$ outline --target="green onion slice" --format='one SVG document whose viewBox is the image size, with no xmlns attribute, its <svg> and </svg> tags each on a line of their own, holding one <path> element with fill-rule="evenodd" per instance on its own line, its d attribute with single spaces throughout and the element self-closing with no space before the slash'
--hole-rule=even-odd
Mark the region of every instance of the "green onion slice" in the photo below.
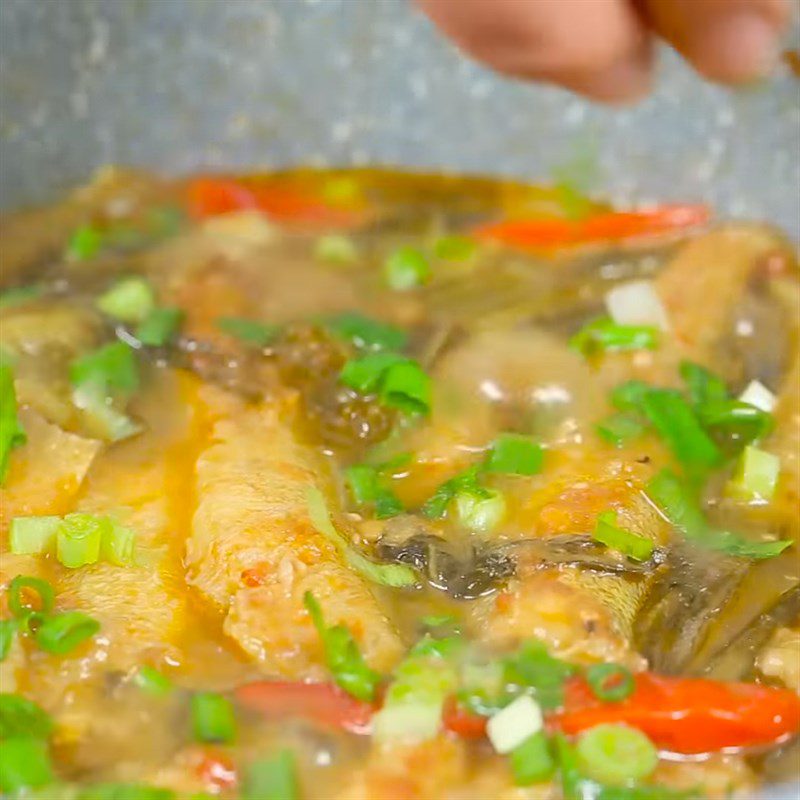
<svg viewBox="0 0 800 800">
<path fill-rule="evenodd" d="M 191 697 L 191 714 L 194 736 L 197 741 L 208 743 L 232 743 L 236 737 L 236 723 L 234 709 L 231 701 L 222 695 L 212 692 L 200 692 Z"/>
<path fill-rule="evenodd" d="M 160 672 L 154 668 L 148 665 L 144 665 L 136 671 L 133 679 L 134 683 L 141 689 L 147 693 L 154 696 L 167 696 L 174 688 L 172 682 Z"/>
<path fill-rule="evenodd" d="M 697 408 L 711 402 L 723 401 L 729 398 L 728 391 L 724 381 L 699 364 L 687 361 L 683 361 L 680 366 L 680 374 L 687 387 L 691 403 Z"/>
<path fill-rule="evenodd" d="M 293 755 L 290 751 L 284 750 L 271 758 L 259 760 L 251 764 L 246 773 L 242 793 L 242 800 L 299 800 L 299 790 L 297 773 Z"/>
<path fill-rule="evenodd" d="M 619 412 L 607 417 L 595 426 L 595 430 L 602 439 L 617 447 L 622 447 L 630 441 L 641 436 L 646 429 L 644 424 L 636 417 L 629 413 Z"/>
<path fill-rule="evenodd" d="M 12 449 L 25 443 L 28 438 L 17 415 L 17 403 L 12 368 L 8 365 L 3 363 L 0 367 L 0 484 L 4 482 L 8 469 Z"/>
<path fill-rule="evenodd" d="M 385 406 L 395 408 L 409 414 L 426 414 L 430 411 L 431 401 L 431 380 L 418 363 L 410 360 L 390 365 L 383 374 L 379 394 L 379 399 Z"/>
<path fill-rule="evenodd" d="M 516 654 L 506 658 L 503 663 L 506 683 L 520 687 L 532 689 L 539 705 L 545 710 L 557 708 L 564 703 L 564 682 L 576 671 L 572 665 L 551 656 L 542 642 L 537 640 L 529 640 L 522 645 Z"/>
<path fill-rule="evenodd" d="M 534 475 L 541 471 L 544 455 L 543 447 L 529 437 L 522 435 L 510 433 L 503 433 L 493 443 L 486 457 L 483 468 L 488 472 L 519 475 Z"/>
<path fill-rule="evenodd" d="M 466 528 L 472 531 L 485 533 L 495 530 L 502 522 L 506 514 L 506 503 L 502 494 L 494 490 L 488 490 L 489 497 L 477 497 L 474 493 L 467 491 L 458 492 L 455 496 L 455 502 L 457 517 L 460 523 Z"/>
<path fill-rule="evenodd" d="M 55 601 L 55 593 L 51 585 L 45 580 L 30 576 L 16 576 L 9 585 L 8 592 L 8 606 L 13 615 L 20 619 L 24 619 L 32 611 L 47 614 L 52 611 Z M 25 594 L 33 594 L 36 598 L 30 603 L 25 600 Z"/>
<path fill-rule="evenodd" d="M 47 742 L 41 739 L 28 737 L 12 737 L 4 740 L 0 746 L 0 792 L 14 794 L 29 789 L 36 789 L 51 784 L 54 778 L 48 751 Z"/>
<path fill-rule="evenodd" d="M 55 551 L 56 533 L 62 518 L 55 516 L 24 516 L 13 518 L 10 527 L 10 548 L 12 553 L 20 555 L 25 554 L 36 555 Z"/>
<path fill-rule="evenodd" d="M 136 338 L 144 345 L 155 347 L 162 347 L 168 344 L 173 340 L 185 318 L 185 314 L 183 310 L 177 307 L 154 308 L 142 321 L 135 332 Z"/>
<path fill-rule="evenodd" d="M 742 446 L 756 440 L 764 438 L 774 427 L 774 419 L 773 415 L 747 403 L 734 399 L 710 401 L 700 406 L 697 411 L 699 419 L 705 427 L 713 432 L 726 434 L 737 446 Z"/>
<path fill-rule="evenodd" d="M 395 291 L 407 291 L 418 287 L 428 282 L 431 276 L 431 268 L 427 258 L 419 249 L 409 246 L 398 249 L 388 256 L 383 267 L 383 274 L 386 284 Z"/>
<path fill-rule="evenodd" d="M 444 517 L 452 500 L 459 494 L 470 494 L 479 499 L 489 499 L 492 495 L 491 491 L 481 484 L 480 479 L 482 474 L 481 465 L 474 465 L 440 485 L 435 492 L 424 504 L 421 509 L 421 513 L 430 519 L 439 519 Z"/>
<path fill-rule="evenodd" d="M 277 325 L 272 325 L 240 317 L 222 317 L 216 320 L 217 327 L 223 332 L 236 338 L 245 343 L 263 347 L 273 342 L 280 332 L 281 327 Z"/>
<path fill-rule="evenodd" d="M 368 667 L 352 635 L 345 625 L 337 625 L 331 628 L 326 627 L 320 605 L 310 592 L 305 593 L 304 602 L 323 644 L 327 665 L 336 683 L 347 692 L 358 699 L 370 702 L 374 697 L 380 675 Z"/>
<path fill-rule="evenodd" d="M 769 502 L 772 498 L 776 489 L 780 470 L 780 459 L 775 455 L 753 446 L 747 446 L 741 455 L 733 477 L 726 487 L 726 493 L 730 496 L 749 502 Z"/>
<path fill-rule="evenodd" d="M 135 353 L 128 345 L 120 341 L 115 341 L 76 359 L 70 366 L 70 380 L 75 387 L 90 384 L 100 386 L 106 391 L 114 389 L 124 392 L 133 392 L 139 387 L 139 372 Z"/>
<path fill-rule="evenodd" d="M 111 288 L 97 299 L 97 307 L 108 316 L 123 322 L 135 324 L 144 321 L 155 307 L 155 299 L 153 291 L 149 283 L 141 277 L 129 277 L 117 281 Z"/>
<path fill-rule="evenodd" d="M 346 362 L 340 374 L 340 381 L 344 384 L 363 394 L 371 394 L 377 392 L 387 370 L 391 367 L 409 361 L 406 357 L 396 353 L 388 352 L 368 354 L 361 358 Z"/>
<path fill-rule="evenodd" d="M 701 509 L 694 495 L 672 471 L 664 469 L 650 480 L 646 488 L 646 494 L 672 524 L 682 532 L 687 539 L 705 548 L 725 552 L 731 555 L 756 559 L 775 557 L 793 544 L 791 540 L 765 541 L 752 541 L 732 532 L 715 530 L 709 526 Z"/>
<path fill-rule="evenodd" d="M 527 786 L 532 784 L 549 780 L 555 772 L 555 762 L 550 750 L 550 746 L 546 734 L 542 730 L 528 738 L 510 753 L 510 763 L 515 785 Z"/>
<path fill-rule="evenodd" d="M 651 388 L 648 384 L 642 381 L 632 380 L 623 383 L 617 386 L 612 390 L 610 399 L 613 406 L 619 410 L 625 412 L 641 412 L 644 398 Z"/>
<path fill-rule="evenodd" d="M 136 536 L 135 531 L 110 518 L 106 518 L 108 523 L 103 525 L 101 543 L 101 556 L 107 562 L 117 566 L 132 566 L 135 561 L 135 552 Z"/>
<path fill-rule="evenodd" d="M 86 421 L 94 434 L 108 441 L 115 442 L 120 441 L 140 433 L 143 429 L 142 425 L 114 407 L 112 399 L 101 384 L 87 382 L 74 389 L 72 396 L 74 405 L 84 413 Z"/>
<path fill-rule="evenodd" d="M 325 320 L 325 325 L 337 335 L 352 342 L 359 348 L 367 350 L 378 350 L 399 351 L 407 346 L 408 336 L 402 329 L 390 324 L 368 317 L 356 312 L 349 312 L 336 315 Z"/>
<path fill-rule="evenodd" d="M 75 513 L 66 515 L 57 529 L 56 538 L 56 553 L 58 561 L 65 567 L 74 568 L 96 563 L 99 559 L 103 540 L 111 535 L 111 521 L 106 517 L 83 513 Z"/>
<path fill-rule="evenodd" d="M 346 468 L 344 475 L 354 503 L 359 507 L 374 504 L 377 519 L 383 519 L 395 516 L 404 510 L 402 503 L 391 490 L 383 484 L 383 480 L 377 468 L 363 463 Z"/>
<path fill-rule="evenodd" d="M 0 740 L 15 737 L 28 737 L 40 739 L 47 739 L 52 732 L 54 726 L 51 717 L 37 704 L 17 694 L 7 693 L 0 693 Z"/>
<path fill-rule="evenodd" d="M 569 340 L 569 347 L 586 357 L 602 352 L 620 352 L 647 349 L 655 349 L 659 342 L 659 332 L 657 328 L 651 326 L 637 325 L 621 325 L 614 322 L 608 317 L 602 317 L 588 323 Z"/>
<path fill-rule="evenodd" d="M 103 245 L 103 234 L 97 227 L 90 225 L 85 225 L 76 229 L 73 233 L 67 245 L 66 257 L 71 260 L 82 261 L 90 259 L 98 253 Z"/>
<path fill-rule="evenodd" d="M 610 663 L 600 663 L 590 666 L 586 671 L 586 680 L 596 697 L 605 702 L 619 702 L 630 696 L 635 690 L 635 682 L 633 676 L 629 670 L 621 665 Z"/>
<path fill-rule="evenodd" d="M 70 652 L 81 644 L 94 636 L 100 629 L 100 623 L 91 617 L 79 611 L 70 611 L 45 618 L 35 634 L 36 642 L 41 649 L 55 655 L 63 655 Z"/>
<path fill-rule="evenodd" d="M 709 470 L 720 465 L 722 458 L 721 452 L 702 427 L 692 408 L 680 393 L 665 389 L 651 389 L 644 396 L 642 402 L 642 411 L 668 445 L 677 459 L 691 476 L 702 476 Z"/>
<path fill-rule="evenodd" d="M 647 561 L 653 554 L 655 547 L 654 543 L 649 539 L 616 526 L 616 512 L 608 511 L 602 513 L 598 516 L 592 536 L 596 540 L 632 559 L 639 561 Z"/>
<path fill-rule="evenodd" d="M 622 724 L 601 724 L 584 732 L 577 741 L 576 750 L 579 767 L 587 776 L 602 783 L 623 786 L 650 776 L 658 765 L 658 754 L 655 747 L 645 734 L 635 728 Z"/>
</svg>

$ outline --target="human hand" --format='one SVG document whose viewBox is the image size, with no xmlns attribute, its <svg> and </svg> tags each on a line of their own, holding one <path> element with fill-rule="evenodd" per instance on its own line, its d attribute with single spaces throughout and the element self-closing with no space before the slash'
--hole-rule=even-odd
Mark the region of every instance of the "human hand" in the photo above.
<svg viewBox="0 0 800 800">
<path fill-rule="evenodd" d="M 726 84 L 744 83 L 767 75 L 779 57 L 781 36 L 791 17 L 790 0 L 416 0 L 435 23 L 467 53 L 496 70 L 519 77 L 550 82 L 600 101 L 629 102 L 643 97 L 650 88 L 655 37 L 664 38 L 693 64 L 696 70 L 709 79 Z"/>
</svg>

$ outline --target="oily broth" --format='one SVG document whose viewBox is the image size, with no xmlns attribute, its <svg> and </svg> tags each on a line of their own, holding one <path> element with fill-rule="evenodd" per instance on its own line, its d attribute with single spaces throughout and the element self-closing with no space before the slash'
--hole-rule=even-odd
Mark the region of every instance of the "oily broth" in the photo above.
<svg viewBox="0 0 800 800">
<path fill-rule="evenodd" d="M 281 404 L 292 439 L 310 451 L 351 543 L 369 550 L 388 526 L 351 506 L 340 470 L 379 451 L 382 462 L 409 451 L 414 459 L 388 472 L 387 480 L 406 508 L 419 508 L 444 480 L 473 463 L 497 434 L 510 430 L 536 436 L 545 448 L 546 470 L 528 478 L 498 476 L 491 485 L 507 499 L 503 526 L 471 535 L 452 520 L 415 522 L 426 535 L 453 545 L 470 566 L 471 551 L 569 534 L 589 535 L 598 512 L 613 507 L 626 525 L 666 547 L 670 534 L 636 504 L 648 479 L 672 457 L 652 431 L 618 449 L 596 438 L 593 425 L 613 411 L 607 396 L 614 386 L 631 377 L 676 386 L 677 374 L 659 353 L 609 355 L 603 365 L 585 362 L 567 348 L 567 338 L 601 310 L 603 294 L 613 282 L 657 275 L 683 244 L 680 235 L 623 247 L 589 246 L 527 253 L 487 244 L 463 260 L 431 257 L 433 279 L 417 292 L 391 292 L 380 277 L 386 255 L 407 244 L 433 250 L 436 241 L 490 219 L 564 214 L 557 191 L 486 179 L 404 174 L 385 170 L 299 171 L 262 177 L 258 185 L 283 187 L 294 204 L 298 193 L 320 195 L 349 221 L 344 228 L 245 210 L 200 222 L 183 217 L 168 234 L 148 229 L 155 211 L 184 204 L 184 184 L 110 173 L 55 207 L 2 221 L 3 278 L 11 284 L 41 282 L 46 297 L 3 312 L 4 328 L 35 308 L 46 318 L 71 305 L 87 309 L 100 342 L 132 333 L 93 312 L 93 299 L 125 274 L 146 275 L 161 305 L 180 305 L 186 316 L 177 345 L 143 353 L 142 381 L 126 412 L 143 423 L 144 433 L 100 450 L 77 487 L 43 481 L 36 505 L 14 503 L 21 470 L 14 454 L 3 500 L 16 514 L 121 513 L 137 528 L 141 565 L 124 579 L 106 564 L 69 571 L 52 557 L 12 556 L 4 535 L 0 571 L 4 585 L 19 572 L 50 580 L 64 606 L 85 609 L 104 623 L 100 637 L 59 660 L 16 642 L 0 677 L 53 715 L 58 728 L 52 746 L 58 775 L 69 782 L 144 781 L 186 793 L 209 790 L 227 799 L 237 795 L 226 773 L 285 746 L 295 752 L 305 798 L 517 797 L 508 769 L 485 742 L 462 742 L 442 735 L 427 747 L 380 748 L 361 738 L 286 716 L 269 719 L 243 708 L 235 745 L 192 745 L 188 693 L 203 690 L 226 692 L 260 679 L 318 679 L 325 676 L 321 648 L 311 649 L 314 671 L 296 675 L 273 674 L 233 641 L 224 609 L 187 577 L 186 550 L 202 489 L 196 479 L 197 462 L 256 402 Z M 368 589 L 390 632 L 406 649 L 425 633 L 424 617 L 453 617 L 444 627 L 462 631 L 488 658 L 532 635 L 544 639 L 556 654 L 583 664 L 610 659 L 640 670 L 646 664 L 630 638 L 630 626 L 644 583 L 640 577 L 608 578 L 531 558 L 473 600 L 460 600 L 426 584 L 416 590 Z M 407 424 L 399 414 L 344 400 L 334 372 L 351 353 L 319 331 L 318 319 L 353 310 L 408 330 L 410 354 L 422 361 L 436 383 L 432 417 Z M 731 786 L 747 796 L 757 778 L 742 755 L 730 754 L 698 764 L 662 764 L 654 779 L 679 788 L 704 784 L 712 797 Z M 788 477 L 772 505 L 751 508 L 723 500 L 724 479 L 710 486 L 712 509 L 756 536 L 791 529 L 792 488 Z M 37 355 L 59 337 L 34 324 L 17 343 L 20 376 L 36 370 L 39 384 L 64 382 L 65 357 L 57 352 L 42 374 Z M 291 326 L 294 351 L 281 340 L 256 352 L 216 327 L 222 315 Z M 145 234 L 117 234 L 117 244 L 84 261 L 61 256 L 72 231 L 83 224 Z M 23 409 L 82 437 L 87 434 L 70 408 L 68 382 L 47 406 L 33 389 Z M 253 591 L 303 577 L 303 565 L 284 559 L 270 576 L 256 559 L 253 574 L 238 576 Z M 167 699 L 144 696 L 134 680 L 142 663 L 160 668 L 180 689 Z M 316 256 L 321 236 L 349 236 L 357 255 L 348 263 L 328 263 Z M 740 389 L 754 356 L 731 356 L 730 381 Z M 759 231 L 764 251 L 783 248 L 781 237 Z M 786 339 L 783 327 L 760 323 L 765 337 Z M 358 605 L 345 621 L 363 637 Z M 290 635 L 286 648 L 305 649 L 308 637 Z M 556 788 L 532 788 L 533 796 L 558 796 Z M 797 283 L 791 271 L 768 284 Z M 791 629 L 798 620 L 784 614 L 781 624 Z M 590 201 L 588 212 L 608 208 Z M 765 318 L 761 296 L 756 321 Z"/>
</svg>

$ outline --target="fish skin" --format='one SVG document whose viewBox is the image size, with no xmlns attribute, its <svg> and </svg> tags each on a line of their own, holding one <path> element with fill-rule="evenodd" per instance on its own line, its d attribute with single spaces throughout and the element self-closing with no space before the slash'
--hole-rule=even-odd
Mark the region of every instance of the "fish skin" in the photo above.
<svg viewBox="0 0 800 800">
<path fill-rule="evenodd" d="M 306 499 L 308 487 L 317 485 L 325 471 L 323 461 L 298 441 L 292 429 L 295 411 L 292 399 L 250 406 L 212 387 L 203 387 L 200 393 L 212 418 L 208 446 L 201 452 L 196 465 L 197 505 L 186 549 L 187 580 L 224 615 L 224 631 L 267 672 L 291 678 L 324 677 L 322 645 L 302 601 L 305 593 L 311 591 L 321 604 L 327 625 L 344 624 L 349 627 L 371 667 L 387 671 L 402 654 L 400 638 L 365 582 L 345 565 L 335 547 L 311 525 Z"/>
</svg>

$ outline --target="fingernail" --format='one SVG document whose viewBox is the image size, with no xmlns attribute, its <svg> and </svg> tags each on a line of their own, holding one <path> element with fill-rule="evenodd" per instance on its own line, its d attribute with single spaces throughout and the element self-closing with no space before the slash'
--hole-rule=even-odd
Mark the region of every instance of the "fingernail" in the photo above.
<svg viewBox="0 0 800 800">
<path fill-rule="evenodd" d="M 630 103 L 640 99 L 648 93 L 651 85 L 651 66 L 640 59 L 632 58 L 620 61 L 601 71 L 583 76 L 578 85 L 574 87 L 583 93 L 594 99 L 612 103 Z"/>
<path fill-rule="evenodd" d="M 704 33 L 694 49 L 700 59 L 705 70 L 717 79 L 734 82 L 748 81 L 768 75 L 776 66 L 779 56 L 779 31 L 764 16 L 748 11 L 739 11 L 715 20 Z"/>
</svg>

